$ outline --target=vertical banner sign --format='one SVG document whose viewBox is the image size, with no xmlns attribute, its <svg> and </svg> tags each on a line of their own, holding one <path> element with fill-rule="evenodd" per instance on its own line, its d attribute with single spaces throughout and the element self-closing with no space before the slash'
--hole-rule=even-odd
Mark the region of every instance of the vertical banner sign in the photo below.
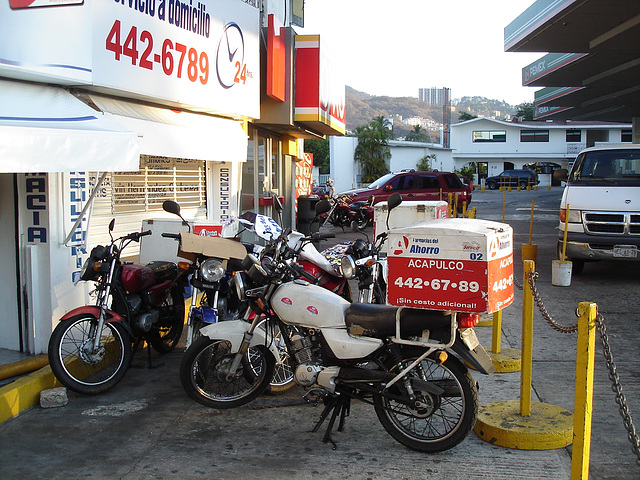
<svg viewBox="0 0 640 480">
<path fill-rule="evenodd" d="M 73 172 L 64 176 L 67 180 L 67 186 L 65 194 L 68 201 L 64 203 L 66 211 L 65 214 L 65 233 L 74 226 L 80 215 L 87 199 L 89 180 L 86 172 Z M 75 283 L 79 279 L 84 261 L 87 255 L 86 247 L 87 231 L 87 222 L 85 217 L 78 224 L 71 234 L 68 246 L 71 259 L 71 281 Z"/>
<path fill-rule="evenodd" d="M 259 118 L 260 70 L 259 9 L 250 3 L 240 0 L 148 0 L 142 1 L 120 0 L 102 1 L 93 1 L 93 73 L 94 85 L 137 94 L 153 99 L 161 99 L 211 112 L 240 115 Z"/>
<path fill-rule="evenodd" d="M 22 199 L 21 211 L 26 212 L 23 220 L 24 230 L 23 237 L 27 245 L 36 245 L 49 243 L 49 219 L 47 183 L 47 174 L 43 173 L 36 173 L 32 174 L 20 174 L 21 188 L 25 193 Z"/>
<path fill-rule="evenodd" d="M 221 229 L 213 228 L 214 225 L 225 225 L 230 222 L 232 215 L 237 215 L 237 205 L 238 193 L 236 188 L 238 171 L 237 167 L 233 164 L 224 162 L 216 163 L 212 162 L 210 167 L 211 179 L 210 186 L 212 193 L 211 218 L 214 220 L 205 229 L 206 233 L 200 230 L 197 233 L 201 235 L 214 236 L 220 235 Z"/>
<path fill-rule="evenodd" d="M 295 185 L 295 194 L 296 202 L 300 195 L 310 195 L 312 192 L 312 178 L 313 158 L 313 154 L 305 153 L 303 155 L 303 159 L 295 164 L 295 176 L 296 180 Z"/>
</svg>

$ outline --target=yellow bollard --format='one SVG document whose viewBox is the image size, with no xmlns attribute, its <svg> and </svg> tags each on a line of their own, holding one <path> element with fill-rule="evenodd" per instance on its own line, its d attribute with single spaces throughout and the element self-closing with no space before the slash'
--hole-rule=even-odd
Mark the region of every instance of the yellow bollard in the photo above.
<svg viewBox="0 0 640 480">
<path fill-rule="evenodd" d="M 505 223 L 505 218 L 506 200 L 506 194 L 507 193 L 503 192 L 502 212 L 502 223 Z"/>
<path fill-rule="evenodd" d="M 527 280 L 530 273 L 534 271 L 534 261 L 528 260 L 524 262 L 522 318 L 522 363 L 520 393 L 520 416 L 531 416 L 531 394 L 532 372 L 532 352 L 534 302 L 531 287 Z"/>
<path fill-rule="evenodd" d="M 533 293 L 528 281 L 529 273 L 534 271 L 534 261 L 528 260 L 524 263 L 522 347 L 521 396 L 520 401 L 498 401 L 480 407 L 474 431 L 482 439 L 495 445 L 522 450 L 544 450 L 561 448 L 571 444 L 573 428 L 573 413 L 559 407 L 539 402 L 531 402 L 532 355 L 533 329 Z"/>
<path fill-rule="evenodd" d="M 491 359 L 496 369 L 496 373 L 519 372 L 521 368 L 521 353 L 519 350 L 511 348 L 501 348 L 501 337 L 502 315 L 502 310 L 493 313 L 492 330 L 492 345 L 490 351 L 487 352 Z"/>
<path fill-rule="evenodd" d="M 578 308 L 579 313 L 576 364 L 576 378 L 574 412 L 572 461 L 571 480 L 582 480 L 588 478 L 589 467 L 592 412 L 593 385 L 594 380 L 595 344 L 597 305 L 593 303 L 581 302 Z"/>
</svg>

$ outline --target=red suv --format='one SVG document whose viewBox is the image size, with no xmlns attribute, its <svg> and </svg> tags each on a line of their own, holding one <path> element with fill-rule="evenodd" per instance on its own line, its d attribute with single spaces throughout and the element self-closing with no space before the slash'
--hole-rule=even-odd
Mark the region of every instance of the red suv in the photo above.
<svg viewBox="0 0 640 480">
<path fill-rule="evenodd" d="M 387 200 L 392 193 L 399 192 L 405 201 L 436 201 L 441 199 L 447 201 L 449 192 L 458 196 L 458 210 L 462 211 L 463 202 L 468 206 L 471 201 L 472 193 L 471 187 L 463 183 L 456 174 L 447 172 L 417 172 L 412 170 L 386 174 L 375 181 L 365 188 L 352 190 L 340 193 L 352 195 L 352 203 L 367 201 L 370 196 L 374 196 L 374 204 Z"/>
</svg>

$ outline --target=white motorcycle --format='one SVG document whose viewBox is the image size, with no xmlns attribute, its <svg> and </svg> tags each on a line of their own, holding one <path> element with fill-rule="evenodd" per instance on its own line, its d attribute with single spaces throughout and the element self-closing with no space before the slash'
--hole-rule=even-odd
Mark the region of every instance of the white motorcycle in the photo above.
<svg viewBox="0 0 640 480">
<path fill-rule="evenodd" d="M 325 408 L 312 431 L 317 431 L 330 414 L 330 420 L 322 441 L 333 443 L 331 432 L 339 414 L 338 430 L 342 430 L 352 398 L 374 405 L 378 419 L 389 434 L 405 446 L 422 452 L 437 452 L 451 448 L 463 441 L 473 428 L 477 416 L 478 402 L 477 385 L 463 362 L 467 362 L 480 372 L 490 375 L 495 370 L 490 359 L 477 340 L 472 327 L 478 322 L 478 314 L 422 310 L 384 305 L 350 303 L 329 290 L 315 285 L 301 267 L 291 261 L 293 254 L 288 245 L 288 231 L 284 231 L 271 242 L 271 256 L 247 256 L 243 262 L 245 271 L 237 274 L 236 283 L 238 294 L 250 301 L 253 320 L 248 312 L 245 320 L 218 323 L 204 328 L 201 336 L 184 354 L 180 369 L 181 382 L 186 392 L 199 403 L 219 409 L 239 407 L 251 401 L 267 389 L 280 353 L 273 332 L 282 332 L 289 356 L 294 361 L 295 381 L 308 390 L 305 397 L 308 401 L 324 400 Z M 390 210 L 401 201 L 399 196 L 389 198 Z M 266 329 L 257 327 L 266 321 Z"/>
</svg>

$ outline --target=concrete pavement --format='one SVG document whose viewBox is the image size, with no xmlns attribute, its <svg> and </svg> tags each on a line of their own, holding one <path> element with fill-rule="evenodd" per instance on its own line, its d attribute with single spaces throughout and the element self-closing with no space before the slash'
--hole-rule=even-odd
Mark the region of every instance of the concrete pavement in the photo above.
<svg viewBox="0 0 640 480">
<path fill-rule="evenodd" d="M 412 452 L 393 440 L 380 425 L 370 405 L 354 403 L 344 431 L 334 433 L 337 449 L 321 442 L 322 432 L 309 433 L 321 411 L 321 407 L 303 403 L 299 387 L 282 396 L 264 396 L 244 407 L 226 411 L 209 409 L 190 400 L 180 386 L 178 373 L 181 351 L 162 356 L 153 353 L 152 368 L 147 368 L 146 352 L 138 352 L 124 380 L 111 391 L 90 398 L 70 392 L 67 406 L 51 409 L 34 408 L 0 425 L 0 479 L 56 478 L 121 478 L 125 479 L 192 478 L 240 479 L 255 476 L 268 479 L 286 478 L 305 479 L 422 479 L 426 477 L 449 479 L 477 478 L 496 479 L 570 479 L 572 447 L 538 451 L 517 450 L 494 446 L 473 434 L 453 450 L 431 455 Z M 519 245 L 528 241 L 530 198 L 537 198 L 533 238 L 538 247 L 538 286 L 546 307 L 559 323 L 576 323 L 572 312 L 580 301 L 595 301 L 604 315 L 618 369 L 632 413 L 640 411 L 640 380 L 637 347 L 640 343 L 639 275 L 634 264 L 589 264 L 582 275 L 573 277 L 571 287 L 556 287 L 551 284 L 551 263 L 555 250 L 557 214 L 553 211 L 559 203 L 559 190 L 507 193 L 506 220 L 514 227 L 516 265 L 520 265 Z M 640 470 L 624 430 L 598 344 L 596 356 L 590 479 L 640 479 Z M 576 334 L 561 334 L 551 329 L 535 310 L 532 399 L 573 411 Z M 474 373 L 480 387 L 480 404 L 519 398 L 520 372 L 486 376 Z M 502 346 L 519 349 L 521 344 L 522 291 L 517 290 L 515 303 L 503 311 Z M 474 192 L 474 204 L 478 209 L 478 218 L 501 221 L 502 192 Z M 475 328 L 484 346 L 491 346 L 491 327 Z M 333 229 L 338 235 L 336 241 L 352 238 L 355 234 Z"/>
</svg>

